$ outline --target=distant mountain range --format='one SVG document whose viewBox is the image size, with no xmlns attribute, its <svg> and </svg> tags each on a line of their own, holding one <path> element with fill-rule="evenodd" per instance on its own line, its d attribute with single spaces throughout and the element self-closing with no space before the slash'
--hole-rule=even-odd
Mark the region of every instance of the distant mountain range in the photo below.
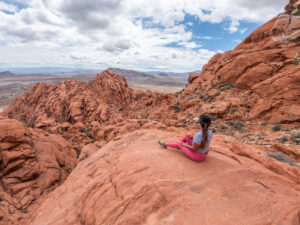
<svg viewBox="0 0 300 225">
<path fill-rule="evenodd" d="M 3 71 L 5 72 L 0 72 L 0 78 L 10 78 L 15 76 L 15 74 L 14 74 L 9 71 Z"/>
<path fill-rule="evenodd" d="M 148 77 L 152 75 L 167 76 L 173 76 L 188 77 L 188 76 L 190 72 L 178 73 L 174 72 L 170 72 L 154 71 L 141 72 L 133 70 L 122 69 L 118 68 L 108 68 L 108 69 L 117 74 L 119 74 L 125 76 L 129 74 L 142 76 L 143 77 Z M 193 72 L 199 73 L 202 71 L 200 70 L 196 71 Z"/>
<path fill-rule="evenodd" d="M 36 68 L 0 68 L 0 73 L 2 72 L 1 71 L 14 73 L 17 74 L 55 74 L 74 73 L 101 73 L 102 71 L 103 70 L 90 69 L 74 68 L 54 67 L 38 67 Z M 172 72 L 153 71 L 141 72 L 133 70 L 122 69 L 118 68 L 108 68 L 114 72 L 127 74 L 128 76 L 129 72 L 137 75 L 137 73 L 141 76 L 149 76 L 150 74 L 154 74 L 164 76 L 168 75 L 175 76 L 188 77 L 189 72 L 180 73 Z M 200 70 L 196 71 L 193 71 L 198 73 L 202 71 Z"/>
<path fill-rule="evenodd" d="M 107 69 L 115 73 L 116 74 L 124 76 L 127 79 L 133 79 L 138 77 L 141 78 L 155 78 L 155 75 L 150 73 L 141 72 L 133 70 L 122 69 L 118 68 L 109 68 Z"/>
<path fill-rule="evenodd" d="M 38 74 L 36 73 L 43 74 L 55 74 L 62 73 L 60 74 L 69 73 L 99 73 L 103 71 L 101 70 L 91 69 L 73 68 L 54 67 L 39 67 L 37 68 L 0 68 L 0 71 L 9 71 L 13 73 L 20 74 Z"/>
</svg>

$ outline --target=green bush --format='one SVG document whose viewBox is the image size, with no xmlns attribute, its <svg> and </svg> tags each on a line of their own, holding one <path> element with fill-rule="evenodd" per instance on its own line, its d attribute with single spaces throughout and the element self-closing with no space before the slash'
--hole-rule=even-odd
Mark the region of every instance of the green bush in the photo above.
<svg viewBox="0 0 300 225">
<path fill-rule="evenodd" d="M 276 141 L 280 143 L 284 143 L 284 142 L 288 141 L 288 137 L 287 136 L 283 136 L 283 137 L 277 139 Z"/>
<path fill-rule="evenodd" d="M 230 111 L 231 114 L 233 114 L 237 111 L 239 110 L 236 108 L 232 108 Z"/>
<path fill-rule="evenodd" d="M 284 153 L 280 152 L 267 152 L 267 156 L 271 157 L 281 162 L 283 162 L 289 164 L 293 166 L 295 166 L 295 161 L 289 158 L 289 156 Z"/>
<path fill-rule="evenodd" d="M 263 122 L 262 124 L 261 122 L 261 126 L 266 126 L 267 124 L 267 122 Z"/>
<path fill-rule="evenodd" d="M 225 84 L 222 88 L 221 86 L 220 91 L 223 91 L 228 90 L 235 87 L 236 86 L 232 83 L 230 84 Z"/>
<path fill-rule="evenodd" d="M 179 113 L 181 111 L 180 108 L 180 104 L 178 101 L 174 106 L 175 113 Z"/>
<path fill-rule="evenodd" d="M 86 153 L 84 155 L 79 161 L 82 161 L 88 158 L 89 155 Z"/>
<path fill-rule="evenodd" d="M 287 8 L 286 11 L 287 13 L 291 13 L 295 8 L 294 6 L 291 6 Z"/>
<path fill-rule="evenodd" d="M 297 144 L 300 144 L 300 132 L 298 132 L 296 133 L 291 135 L 290 138 L 291 140 Z"/>
<path fill-rule="evenodd" d="M 293 62 L 294 65 L 299 65 L 300 63 L 300 59 L 295 59 Z"/>
<path fill-rule="evenodd" d="M 211 89 L 215 89 L 218 85 L 220 83 L 214 83 L 216 84 L 211 84 L 213 85 L 209 88 Z"/>
<path fill-rule="evenodd" d="M 281 126 L 279 125 L 275 125 L 277 126 L 272 127 L 272 129 L 275 133 L 276 132 L 281 130 Z"/>
<path fill-rule="evenodd" d="M 221 129 L 223 130 L 227 130 L 229 128 L 227 126 L 223 125 L 221 125 Z"/>
<path fill-rule="evenodd" d="M 228 126 L 229 125 L 233 127 L 238 130 L 242 131 L 243 129 L 244 123 L 240 121 L 227 121 L 225 122 Z"/>
</svg>

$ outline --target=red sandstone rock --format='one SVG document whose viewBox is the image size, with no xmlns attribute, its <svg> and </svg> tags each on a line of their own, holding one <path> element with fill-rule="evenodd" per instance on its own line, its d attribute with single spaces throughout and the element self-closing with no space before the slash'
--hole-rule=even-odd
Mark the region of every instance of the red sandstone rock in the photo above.
<svg viewBox="0 0 300 225">
<path fill-rule="evenodd" d="M 197 73 L 190 73 L 188 78 L 188 82 L 190 83 L 194 82 L 192 81 L 195 80 L 198 76 L 199 78 L 199 74 Z"/>
<path fill-rule="evenodd" d="M 22 214 L 33 202 L 38 200 L 41 196 L 54 189 L 66 179 L 69 174 L 76 166 L 76 156 L 75 152 L 67 142 L 61 137 L 55 134 L 49 134 L 43 130 L 31 129 L 27 129 L 24 124 L 16 120 L 6 119 L 0 119 L 0 155 L 1 161 L 0 166 L 1 170 L 0 175 L 1 179 L 0 190 L 1 199 L 5 202 L 5 207 L 10 210 L 10 214 L 4 211 L 0 211 L 0 216 L 4 217 L 0 220 L 0 224 L 18 224 L 17 220 L 22 219 Z"/>
<path fill-rule="evenodd" d="M 282 14 L 274 18 L 256 30 L 251 34 L 240 44 L 233 51 L 229 51 L 223 54 L 216 54 L 202 69 L 201 75 L 188 84 L 186 89 L 184 90 L 183 95 L 189 95 L 198 91 L 203 92 L 211 97 L 212 90 L 220 90 L 220 96 L 216 96 L 216 100 L 226 101 L 230 95 L 239 95 L 241 105 L 244 105 L 249 113 L 241 113 L 240 119 L 244 120 L 253 119 L 268 120 L 272 122 L 292 122 L 299 121 L 300 116 L 299 112 L 300 98 L 299 84 L 300 80 L 300 66 L 299 62 L 300 42 L 300 17 L 296 14 L 300 12 L 300 1 L 291 1 L 287 8 L 293 8 L 293 12 Z M 235 88 L 232 88 L 227 91 L 223 91 L 225 84 L 235 84 Z M 227 114 L 224 118 L 231 119 L 231 114 Z M 239 111 L 244 111 L 241 106 Z M 249 93 L 249 89 L 254 91 Z"/>
<path fill-rule="evenodd" d="M 241 148 L 234 145 L 225 147 L 223 136 L 216 136 L 207 159 L 201 163 L 191 161 L 179 151 L 170 149 L 164 150 L 156 143 L 158 137 L 168 140 L 178 139 L 173 134 L 156 130 L 141 130 L 126 135 L 119 140 L 108 143 L 101 149 L 80 162 L 64 184 L 51 193 L 34 215 L 29 219 L 27 224 L 34 225 L 40 224 L 49 225 L 62 224 L 66 225 L 83 224 L 181 224 L 212 224 L 216 225 L 237 224 L 257 224 L 294 225 L 299 224 L 300 192 L 295 188 L 299 182 L 299 169 L 292 167 L 260 154 L 250 146 L 245 145 Z M 230 142 L 235 142 L 231 138 Z"/>
<path fill-rule="evenodd" d="M 240 142 L 228 136 L 215 135 L 209 160 L 200 164 L 188 160 L 179 152 L 161 151 L 155 143 L 158 138 L 170 138 L 175 134 L 185 134 L 188 125 L 189 130 L 196 127 L 195 116 L 204 113 L 212 114 L 226 120 L 238 120 L 247 121 L 247 125 L 255 120 L 288 123 L 297 125 L 300 117 L 300 95 L 299 88 L 300 76 L 298 63 L 300 50 L 299 41 L 299 1 L 291 0 L 286 13 L 276 17 L 255 31 L 232 51 L 215 55 L 203 68 L 201 74 L 190 74 L 188 86 L 181 92 L 168 95 L 156 92 L 134 90 L 129 88 L 125 79 L 108 71 L 99 74 L 90 83 L 71 81 L 65 81 L 55 85 L 38 84 L 3 112 L 8 116 L 23 121 L 27 127 L 15 120 L 0 118 L 1 187 L 0 192 L 4 202 L 0 212 L 0 224 L 17 224 L 16 220 L 24 221 L 25 216 L 21 210 L 25 209 L 30 211 L 26 218 L 36 211 L 27 224 L 206 224 L 299 224 L 299 169 L 277 161 L 264 155 L 265 148 Z M 63 185 L 50 194 L 37 212 L 33 201 L 42 202 L 45 195 L 64 181 L 76 163 L 76 152 L 79 156 L 79 165 Z M 273 149 L 283 151 L 298 160 L 298 156 L 292 148 L 285 148 L 280 145 L 273 145 Z M 149 131 L 135 131 L 139 129 L 153 129 Z M 234 137 L 241 138 L 241 134 Z"/>
</svg>

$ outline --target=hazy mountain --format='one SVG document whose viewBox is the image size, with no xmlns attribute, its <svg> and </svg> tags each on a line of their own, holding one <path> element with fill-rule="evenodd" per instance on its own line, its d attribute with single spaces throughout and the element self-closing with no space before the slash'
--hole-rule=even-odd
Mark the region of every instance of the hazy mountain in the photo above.
<svg viewBox="0 0 300 225">
<path fill-rule="evenodd" d="M 169 75 L 173 76 L 188 77 L 189 73 L 189 72 L 180 73 L 170 72 L 155 71 L 151 71 L 147 73 L 155 74 L 163 76 Z"/>
<path fill-rule="evenodd" d="M 192 72 L 195 73 L 201 73 L 201 70 L 196 70 L 198 71 L 184 72 L 180 73 L 172 72 L 168 72 L 154 71 L 148 72 L 148 73 L 160 75 L 164 76 L 169 75 L 174 76 L 187 77 L 190 75 L 188 74 Z"/>
<path fill-rule="evenodd" d="M 153 74 L 147 73 L 131 70 L 116 68 L 109 68 L 107 69 L 115 73 L 116 74 L 124 76 L 126 79 L 139 78 L 155 78 L 155 75 Z"/>
<path fill-rule="evenodd" d="M 39 73 L 46 74 L 71 73 L 98 73 L 102 72 L 102 70 L 88 69 L 76 68 L 72 68 L 54 67 L 38 67 L 36 68 L 5 68 L 1 69 L 0 67 L 0 71 L 5 71 L 7 70 L 17 74 L 35 74 Z"/>
<path fill-rule="evenodd" d="M 3 71 L 5 72 L 0 72 L 0 78 L 8 78 L 13 77 L 16 75 L 14 74 L 9 71 Z"/>
</svg>

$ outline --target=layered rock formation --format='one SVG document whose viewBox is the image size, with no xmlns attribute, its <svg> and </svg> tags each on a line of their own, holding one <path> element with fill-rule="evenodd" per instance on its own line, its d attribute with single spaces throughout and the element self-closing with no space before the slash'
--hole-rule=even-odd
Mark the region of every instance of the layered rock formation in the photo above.
<svg viewBox="0 0 300 225">
<path fill-rule="evenodd" d="M 0 210 L 0 224 L 20 224 L 23 217 L 29 212 L 28 207 L 38 200 L 42 195 L 46 195 L 49 191 L 54 190 L 58 185 L 62 184 L 77 164 L 76 153 L 68 142 L 60 136 L 55 134 L 50 134 L 42 130 L 32 129 L 26 128 L 22 122 L 15 120 L 0 118 L 0 169 L 1 167 L 0 177 L 1 181 L 0 190 L 1 205 Z"/>
<path fill-rule="evenodd" d="M 168 95 L 147 91 L 134 90 L 128 87 L 126 80 L 121 76 L 114 74 L 108 70 L 96 76 L 90 83 L 74 81 L 65 81 L 55 85 L 45 84 L 38 84 L 12 104 L 7 111 L 9 117 L 13 117 L 25 122 L 28 126 L 35 127 L 44 127 L 45 125 L 57 122 L 59 123 L 66 122 L 73 124 L 77 122 L 88 122 L 97 121 L 101 123 L 109 121 L 121 121 L 122 119 L 135 116 L 141 118 L 146 116 L 145 106 L 153 106 L 162 105 L 169 100 Z"/>
<path fill-rule="evenodd" d="M 284 139 L 280 135 L 299 127 L 300 117 L 299 85 L 300 81 L 299 1 L 290 0 L 285 12 L 256 30 L 232 51 L 216 55 L 204 66 L 200 75 L 196 73 L 190 74 L 187 86 L 183 91 L 173 94 L 136 90 L 129 88 L 125 79 L 108 70 L 98 75 L 90 82 L 65 81 L 55 85 L 39 84 L 19 98 L 5 111 L 0 119 L 0 155 L 1 159 L 0 210 L 0 224 L 162 224 L 299 224 L 300 218 L 300 174 L 299 170 L 300 154 L 297 146 L 300 136 L 296 131 L 287 146 L 273 141 Z M 197 132 L 197 115 L 206 113 L 214 116 L 213 131 L 228 135 L 215 135 L 208 159 L 201 164 L 191 161 L 178 151 L 164 151 L 156 144 L 157 138 L 176 139 L 188 132 Z M 267 122 L 280 122 L 273 127 L 273 131 L 285 130 L 277 133 L 269 132 L 272 127 L 265 127 Z M 271 156 L 288 163 L 282 163 L 265 155 L 277 152 L 288 155 Z M 241 141 L 254 136 L 258 138 L 247 144 Z M 258 130 L 262 133 L 248 133 Z"/>
<path fill-rule="evenodd" d="M 241 114 L 237 116 L 242 119 L 259 119 L 274 122 L 299 122 L 300 114 L 300 93 L 299 89 L 300 75 L 300 16 L 299 1 L 291 1 L 286 8 L 286 12 L 274 18 L 253 32 L 241 43 L 233 50 L 225 53 L 216 55 L 203 67 L 201 75 L 195 78 L 195 74 L 191 75 L 190 83 L 184 92 L 189 95 L 198 91 L 215 97 L 213 101 L 220 102 L 228 102 L 227 106 L 222 110 L 216 112 L 212 110 L 209 112 L 222 116 L 226 118 L 230 118 L 229 111 L 231 107 L 239 107 Z M 238 105 L 227 99 L 229 97 L 238 97 L 240 101 Z M 206 93 L 211 89 L 215 89 L 213 93 Z"/>
</svg>

